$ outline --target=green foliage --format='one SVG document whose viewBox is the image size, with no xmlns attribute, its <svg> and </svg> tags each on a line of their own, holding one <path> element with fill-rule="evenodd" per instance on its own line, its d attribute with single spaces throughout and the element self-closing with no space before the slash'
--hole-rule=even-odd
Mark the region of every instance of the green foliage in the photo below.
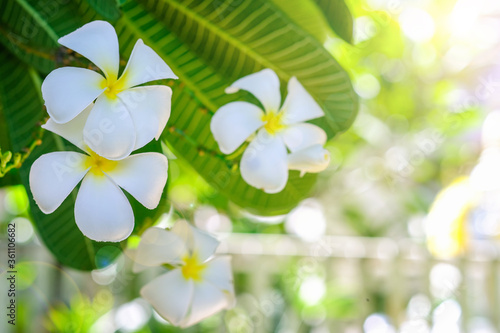
<svg viewBox="0 0 500 333">
<path fill-rule="evenodd" d="M 348 76 L 317 40 L 290 20 L 279 8 L 266 1 L 228 1 L 214 2 L 208 5 L 201 0 L 189 3 L 167 0 L 163 1 L 143 1 L 139 4 L 131 0 L 122 7 L 123 15 L 117 24 L 123 53 L 128 54 L 137 38 L 141 38 L 161 55 L 179 77 L 179 82 L 173 87 L 172 114 L 164 137 L 177 155 L 185 159 L 213 186 L 239 205 L 258 214 L 271 215 L 286 213 L 310 193 L 317 175 L 307 175 L 300 178 L 297 172 L 291 172 L 289 182 L 285 190 L 277 194 L 270 195 L 250 186 L 243 181 L 237 169 L 238 159 L 231 160 L 220 154 L 209 128 L 211 114 L 228 102 L 244 98 L 246 94 L 226 95 L 223 90 L 236 79 L 264 68 L 271 68 L 281 77 L 283 88 L 290 77 L 296 76 L 326 111 L 326 117 L 313 122 L 325 129 L 330 137 L 347 128 L 354 118 L 357 104 Z"/>
<path fill-rule="evenodd" d="M 111 309 L 113 304 L 113 295 L 108 291 L 102 290 L 92 299 L 85 295 L 79 294 L 72 298 L 69 306 L 61 302 L 49 310 L 47 316 L 43 320 L 43 325 L 46 330 L 52 332 L 66 332 L 70 333 L 81 332 L 81 333 L 88 332 L 98 319 Z"/>
<path fill-rule="evenodd" d="M 58 47 L 57 41 L 58 37 L 52 28 L 46 23 L 38 12 L 25 0 L 20 0 L 16 1 L 2 1 L 0 4 L 1 22 L 0 35 L 0 42 L 21 59 L 43 73 L 47 73 L 56 67 L 54 61 L 56 51 Z"/>
<path fill-rule="evenodd" d="M 144 1 L 139 4 L 135 1 L 129 1 L 123 6 L 124 15 L 117 24 L 123 54 L 129 54 L 136 39 L 141 37 L 158 52 L 169 63 L 180 78 L 180 84 L 174 87 L 173 109 L 170 124 L 174 124 L 164 136 L 176 154 L 184 158 L 213 186 L 239 205 L 260 214 L 272 215 L 287 212 L 309 193 L 316 178 L 314 174 L 300 178 L 297 172 L 291 172 L 289 184 L 281 194 L 268 195 L 247 185 L 241 178 L 237 169 L 238 159 L 230 160 L 220 154 L 209 130 L 210 117 L 219 107 L 233 100 L 244 98 L 244 94 L 226 96 L 223 89 L 238 78 L 266 67 L 275 70 L 282 80 L 283 88 L 290 77 L 296 76 L 326 111 L 326 118 L 313 121 L 326 130 L 330 138 L 347 128 L 354 118 L 357 107 L 355 97 L 346 74 L 315 37 L 289 17 L 279 7 L 265 1 L 234 1 L 209 2 L 194 1 L 188 4 L 181 1 Z M 60 55 L 54 42 L 60 36 L 76 28 L 89 20 L 103 16 L 112 20 L 116 18 L 116 3 L 110 0 L 105 2 L 81 1 L 58 7 L 55 14 L 39 9 L 37 4 L 23 1 L 9 3 L 11 8 L 19 8 L 15 15 L 7 15 L 3 21 L 7 31 L 23 34 L 23 27 L 16 28 L 14 22 L 30 19 L 37 34 L 20 46 L 5 41 L 6 45 L 28 63 L 35 63 L 37 69 L 44 73 L 53 68 Z M 43 56 L 49 58 L 44 61 L 41 54 L 29 52 L 28 47 L 38 50 L 45 50 Z M 69 18 L 67 11 L 77 12 L 81 15 Z M 304 8 L 314 9 L 313 3 L 303 3 Z"/>
<path fill-rule="evenodd" d="M 323 43 L 326 39 L 329 33 L 330 29 L 325 17 L 313 0 L 272 0 L 273 3 L 297 25 Z"/>
<path fill-rule="evenodd" d="M 44 131 L 40 128 L 36 136 L 30 144 L 29 147 L 24 147 L 22 152 L 17 152 L 13 154 L 12 152 L 8 150 L 3 153 L 0 144 L 0 178 L 3 178 L 11 170 L 20 168 L 25 161 L 36 147 L 42 143 L 40 138 L 43 132 Z M 5 146 L 10 147 L 10 140 L 7 138 Z M 10 133 L 7 130 L 5 133 L 6 134 Z M 6 184 L 1 183 L 5 186 Z M 14 185 L 13 183 L 9 185 Z"/>
<path fill-rule="evenodd" d="M 118 4 L 117 0 L 87 0 L 88 4 L 99 14 L 104 18 L 112 22 L 116 21 L 120 16 L 121 14 L 118 8 Z"/>
<path fill-rule="evenodd" d="M 348 76 L 322 44 L 329 24 L 340 35 L 346 20 L 333 24 L 330 16 L 323 16 L 314 1 L 295 2 L 296 9 L 310 12 L 307 18 L 311 23 L 320 17 L 316 26 L 308 24 L 296 16 L 292 18 L 281 3 L 262 0 L 245 1 L 237 0 L 201 1 L 149 0 L 115 1 L 76 0 L 69 2 L 50 2 L 51 6 L 34 0 L 9 0 L 0 4 L 0 42 L 7 50 L 1 49 L 1 56 L 5 60 L 0 66 L 3 75 L 0 118 L 10 136 L 0 136 L 2 146 L 17 152 L 33 143 L 33 137 L 45 115 L 40 94 L 41 76 L 58 67 L 67 65 L 88 66 L 85 60 L 68 52 L 57 44 L 58 38 L 93 20 L 105 19 L 114 23 L 119 37 L 122 58 L 127 59 L 137 39 L 141 38 L 164 59 L 178 76 L 179 80 L 162 82 L 172 86 L 173 92 L 171 117 L 162 138 L 176 155 L 184 160 L 216 190 L 238 205 L 256 214 L 273 215 L 286 213 L 309 195 L 315 183 L 316 175 L 310 173 L 301 178 L 298 172 L 292 171 L 286 188 L 280 193 L 271 195 L 250 186 L 243 181 L 238 170 L 240 156 L 225 156 L 221 154 L 209 128 L 211 117 L 221 106 L 235 100 L 256 101 L 244 92 L 232 95 L 225 94 L 224 89 L 237 79 L 265 68 L 273 69 L 281 80 L 284 101 L 287 81 L 295 75 L 325 111 L 326 117 L 312 121 L 324 129 L 330 139 L 350 126 L 356 114 L 357 101 Z M 75 191 L 54 214 L 44 215 L 30 197 L 32 215 L 41 237 L 60 262 L 71 267 L 86 270 L 96 267 L 96 252 L 100 265 L 106 265 L 116 253 L 114 250 L 98 252 L 102 248 L 111 249 L 117 245 L 99 244 L 86 239 L 75 226 L 73 213 Z M 23 184 L 29 189 L 28 179 L 29 169 L 34 160 L 42 154 L 63 149 L 76 149 L 50 133 L 46 133 L 42 143 L 22 164 L 19 174 Z M 149 212 L 128 195 L 136 215 L 136 234 L 152 223 L 167 206 Z M 15 177 L 4 184 L 15 183 Z M 8 52 L 19 59 L 15 61 Z M 159 151 L 159 144 L 153 150 Z"/>
<path fill-rule="evenodd" d="M 28 192 L 33 220 L 40 236 L 48 248 L 62 264 L 78 269 L 89 270 L 96 267 L 95 254 L 99 249 L 105 246 L 118 246 L 113 244 L 99 243 L 91 241 L 83 235 L 77 227 L 74 218 L 74 205 L 75 195 L 70 195 L 54 213 L 47 215 L 40 211 L 29 190 L 29 171 L 33 162 L 41 155 L 56 150 L 66 150 L 62 139 L 50 133 L 45 133 L 42 144 L 30 155 L 20 168 L 20 177 Z M 13 148 L 16 152 L 26 146 L 32 138 L 32 133 L 38 129 L 41 121 L 45 116 L 40 95 L 40 80 L 35 71 L 23 65 L 4 50 L 0 51 L 0 76 L 4 79 L 0 80 L 0 104 L 10 129 L 9 133 Z"/>
<path fill-rule="evenodd" d="M 333 31 L 340 37 L 346 41 L 352 44 L 353 38 L 353 19 L 347 6 L 344 0 L 314 0 L 318 6 L 325 15 L 328 22 Z"/>
<path fill-rule="evenodd" d="M 4 151 L 2 155 L 2 170 L 6 172 L 13 168 L 20 168 L 19 175 L 8 173 L 6 179 L 2 178 L 1 185 L 12 185 L 20 181 L 29 189 L 28 177 L 31 164 L 42 154 L 58 150 L 74 150 L 75 148 L 56 135 L 45 133 L 42 144 L 40 140 L 41 132 L 40 125 L 47 116 L 43 109 L 43 104 L 40 91 L 41 80 L 36 70 L 45 73 L 54 68 L 56 63 L 57 44 L 50 42 L 84 24 L 85 18 L 100 18 L 86 3 L 72 3 L 63 6 L 53 2 L 57 6 L 51 14 L 47 9 L 36 11 L 37 2 L 18 1 L 2 3 L 3 9 L 10 11 L 2 17 L 2 26 L 8 27 L 0 36 L 0 42 L 23 61 L 34 66 L 25 65 L 16 60 L 2 47 L 0 51 L 0 72 L 3 79 L 0 83 L 0 119 L 7 135 L 2 135 L 2 145 L 16 152 Z M 87 270 L 108 265 L 119 252 L 112 249 L 120 248 L 119 244 L 94 242 L 83 236 L 74 221 L 74 202 L 76 198 L 76 189 L 54 213 L 47 215 L 40 211 L 28 190 L 33 220 L 42 239 L 49 249 L 62 264 L 78 269 Z M 154 221 L 160 212 L 166 209 L 165 204 L 161 204 L 158 210 L 152 211 L 146 209 L 128 194 L 134 211 L 136 223 L 134 232 L 139 232 Z M 26 26 L 15 25 L 16 19 L 32 26 L 33 30 L 29 38 L 23 39 L 23 44 L 16 44 L 8 37 L 14 33 L 26 34 Z M 159 143 L 152 143 L 146 147 L 150 150 L 161 151 Z M 83 14 L 72 18 L 71 12 L 78 12 Z M 104 1 L 99 12 L 107 11 Z M 165 202 L 166 192 L 161 200 Z M 30 154 L 40 143 L 40 147 Z M 44 44 L 46 48 L 36 43 Z M 55 48 L 48 47 L 56 44 Z M 14 23 L 14 27 L 7 26 Z M 33 54 L 30 50 L 37 50 Z"/>
<path fill-rule="evenodd" d="M 2 80 L 0 80 L 0 109 L 2 114 L 5 119 L 9 135 L 11 149 L 15 151 L 19 151 L 24 147 L 28 146 L 33 139 L 32 135 L 37 127 L 37 123 L 41 120 L 44 114 L 40 97 L 39 87 L 40 81 L 35 71 L 23 65 L 12 57 L 6 50 L 0 49 L 0 68 Z"/>
<path fill-rule="evenodd" d="M 338 36 L 349 43 L 353 42 L 353 18 L 348 8 L 343 0 L 272 0 L 273 3 L 281 9 L 293 22 L 312 35 L 319 41 L 323 43 L 328 36 L 332 35 L 332 31 Z"/>
<path fill-rule="evenodd" d="M 62 36 L 78 28 L 90 20 L 101 18 L 84 0 L 66 1 L 9 0 L 0 2 L 0 42 L 10 51 L 27 64 L 44 74 L 48 73 L 59 65 L 59 61 L 63 55 L 57 40 Z M 103 0 L 99 13 L 105 13 L 110 11 Z"/>
</svg>

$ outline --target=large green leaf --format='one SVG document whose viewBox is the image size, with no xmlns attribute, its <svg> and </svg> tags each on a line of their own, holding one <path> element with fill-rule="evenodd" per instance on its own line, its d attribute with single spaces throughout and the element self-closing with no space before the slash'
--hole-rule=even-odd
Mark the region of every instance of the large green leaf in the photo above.
<svg viewBox="0 0 500 333">
<path fill-rule="evenodd" d="M 35 9 L 31 5 L 27 0 L 9 0 L 0 2 L 0 41 L 12 52 L 27 63 L 39 70 L 46 73 L 55 68 L 55 57 L 58 46 L 57 42 L 58 36 Z"/>
<path fill-rule="evenodd" d="M 146 8 L 184 43 L 220 75 L 225 79 L 225 87 L 238 78 L 264 68 L 272 68 L 284 82 L 293 76 L 297 78 L 326 111 L 325 117 L 315 121 L 332 137 L 349 126 L 354 118 L 356 109 L 355 96 L 348 76 L 318 40 L 297 26 L 271 2 L 263 0 L 244 1 L 234 0 L 219 1 L 215 3 L 201 0 L 188 1 L 172 0 L 142 0 Z M 215 99 L 215 107 L 220 107 Z"/>
<path fill-rule="evenodd" d="M 2 168 L 3 156 L 1 155 L 10 154 L 12 159 L 12 145 L 10 141 L 8 128 L 7 123 L 4 116 L 3 111 L 1 104 L 0 105 L 0 169 Z M 15 185 L 17 185 L 21 183 L 17 169 L 12 169 L 2 176 L 3 172 L 0 171 L 0 187 Z"/>
<path fill-rule="evenodd" d="M 40 236 L 48 248 L 61 263 L 67 266 L 82 270 L 89 270 L 101 265 L 108 263 L 117 252 L 108 247 L 115 248 L 120 244 L 94 242 L 83 236 L 77 227 L 74 220 L 74 196 L 70 195 L 54 213 L 47 215 L 40 211 L 33 199 L 29 190 L 29 170 L 34 160 L 43 154 L 53 151 L 58 146 L 64 150 L 64 144 L 61 138 L 47 132 L 44 136 L 42 145 L 33 151 L 20 170 L 21 179 L 28 192 L 33 220 Z M 0 49 L 0 100 L 0 107 L 3 111 L 14 151 L 19 151 L 32 140 L 32 135 L 36 130 L 45 115 L 40 94 L 40 79 L 34 70 L 24 65 L 15 59 L 4 49 Z"/>
<path fill-rule="evenodd" d="M 55 67 L 68 63 L 80 65 L 86 61 L 77 60 L 70 63 L 55 40 L 94 19 L 102 19 L 103 15 L 112 18 L 113 12 L 118 10 L 115 1 L 99 2 L 88 0 L 77 0 L 63 3 L 55 2 L 49 8 L 34 0 L 16 0 L 1 4 L 4 10 L 0 22 L 4 30 L 0 31 L 0 41 L 21 60 L 35 67 L 42 73 L 46 73 Z M 94 242 L 84 237 L 76 226 L 73 213 L 76 189 L 53 214 L 45 215 L 38 208 L 30 194 L 28 181 L 29 169 L 34 160 L 42 154 L 58 150 L 75 150 L 74 146 L 52 133 L 46 133 L 42 144 L 25 163 L 20 171 L 21 180 L 28 190 L 33 218 L 40 235 L 47 246 L 62 264 L 78 269 L 87 270 L 107 265 L 119 252 L 119 244 Z M 37 128 L 44 115 L 40 91 L 40 80 L 35 70 L 30 66 L 26 66 L 13 59 L 0 43 L 3 62 L 0 69 L 3 78 L 0 95 L 0 112 L 2 124 L 6 128 L 3 134 L 8 134 L 8 140 L 1 140 L 16 143 L 10 147 L 14 150 L 24 148 L 25 142 Z M 140 232 L 168 208 L 166 204 L 166 192 L 164 192 L 162 202 L 156 210 L 147 210 L 132 197 L 126 194 L 133 207 L 136 222 L 134 233 Z M 12 43 L 8 36 L 17 32 L 21 34 L 25 32 L 26 26 L 15 25 L 17 21 L 28 22 L 33 29 L 30 38 L 24 39 L 22 45 Z M 1 186 L 15 183 L 17 173 L 10 173 L 0 181 Z M 161 152 L 160 143 L 153 142 L 143 149 Z M 16 67 L 15 71 L 7 73 L 9 66 Z M 9 87 L 17 87 L 11 93 Z M 22 76 L 24 80 L 14 81 Z M 32 104 L 19 104 L 28 101 Z M 20 95 L 23 90 L 26 96 Z"/>
<path fill-rule="evenodd" d="M 120 16 L 121 14 L 118 8 L 118 4 L 117 0 L 87 0 L 90 6 L 99 14 L 104 18 L 112 22 L 116 21 Z"/>
<path fill-rule="evenodd" d="M 318 6 L 324 14 L 329 24 L 332 29 L 336 34 L 347 42 L 352 43 L 353 39 L 353 19 L 351 14 L 344 0 L 314 0 Z"/>
<path fill-rule="evenodd" d="M 353 33 L 353 18 L 344 0 L 271 0 L 276 5 L 293 21 L 303 29 L 317 38 L 319 42 L 324 42 L 328 36 L 332 35 L 332 31 L 347 42 L 352 43 Z"/>
<path fill-rule="evenodd" d="M 50 2 L 42 2 L 35 0 L 8 0 L 0 2 L 0 46 L 6 48 L 29 66 L 34 68 L 42 73 L 47 73 L 63 62 L 82 64 L 81 60 L 68 61 L 64 56 L 63 49 L 58 46 L 57 39 L 61 36 L 70 32 L 84 24 L 86 21 L 98 18 L 98 14 L 91 9 L 85 0 L 77 0 L 69 2 L 54 1 Z M 12 150 L 8 141 L 7 123 L 0 109 L 0 147 L 3 151 Z M 17 169 L 13 169 L 0 179 L 0 186 L 13 185 L 21 183 Z"/>
<path fill-rule="evenodd" d="M 0 42 L 25 63 L 44 74 L 49 72 L 59 66 L 70 63 L 64 56 L 63 50 L 57 42 L 58 38 L 71 32 L 92 20 L 106 18 L 116 20 L 119 16 L 116 2 L 112 0 L 101 1 L 87 0 L 59 1 L 17 0 L 0 1 Z"/>
<path fill-rule="evenodd" d="M 283 90 L 289 77 L 296 76 L 326 112 L 326 117 L 313 121 L 324 128 L 330 138 L 347 128 L 355 117 L 357 106 L 356 98 L 347 75 L 312 33 L 304 29 L 272 2 L 262 0 L 246 1 L 177 1 L 171 0 L 138 2 L 130 0 L 123 6 L 124 14 L 118 21 L 116 27 L 120 38 L 122 55 L 129 55 L 137 38 L 142 38 L 161 55 L 180 77 L 174 88 L 172 116 L 168 127 L 163 136 L 175 152 L 191 164 L 207 181 L 239 205 L 260 214 L 280 214 L 288 211 L 309 194 L 315 180 L 315 175 L 307 175 L 301 178 L 297 172 L 291 172 L 289 183 L 282 193 L 270 195 L 249 186 L 242 180 L 238 170 L 238 158 L 229 159 L 221 154 L 209 130 L 211 115 L 221 106 L 236 99 L 248 99 L 248 94 L 225 95 L 224 88 L 238 78 L 267 67 L 273 69 L 281 77 Z M 46 11 L 40 12 L 35 0 L 18 0 L 11 3 L 26 9 L 22 12 L 37 18 L 44 31 L 53 31 L 51 35 L 60 36 L 98 16 L 86 1 L 73 1 L 53 15 Z M 1 23 L 13 25 L 16 21 L 10 16 L 5 16 Z M 16 52 L 21 59 L 28 62 L 34 59 L 27 59 L 22 52 Z M 74 20 L 67 15 L 73 13 Z M 28 4 L 32 10 L 26 10 Z M 47 69 L 37 68 L 43 72 Z"/>
<path fill-rule="evenodd" d="M 245 98 L 246 94 L 226 95 L 223 90 L 238 78 L 267 67 L 272 69 L 281 77 L 283 87 L 289 78 L 296 76 L 327 113 L 325 117 L 314 122 L 326 130 L 330 138 L 350 125 L 356 113 L 357 105 L 356 98 L 347 75 L 316 38 L 295 25 L 279 8 L 266 1 L 221 1 L 215 2 L 166 0 L 162 1 L 129 1 L 122 7 L 123 15 L 117 25 L 123 54 L 129 54 L 137 38 L 141 38 L 164 58 L 181 80 L 173 86 L 172 115 L 164 136 L 175 152 L 190 163 L 207 181 L 239 205 L 259 214 L 273 215 L 287 212 L 310 193 L 316 177 L 310 173 L 301 179 L 297 172 L 291 172 L 288 185 L 281 193 L 271 195 L 247 185 L 242 179 L 237 168 L 238 160 L 230 160 L 221 155 L 209 129 L 211 115 L 221 106 L 236 99 Z"/>
<path fill-rule="evenodd" d="M 331 30 L 326 18 L 317 5 L 314 0 L 270 0 L 296 24 L 316 38 L 319 41 L 323 43 L 325 41 Z"/>
</svg>

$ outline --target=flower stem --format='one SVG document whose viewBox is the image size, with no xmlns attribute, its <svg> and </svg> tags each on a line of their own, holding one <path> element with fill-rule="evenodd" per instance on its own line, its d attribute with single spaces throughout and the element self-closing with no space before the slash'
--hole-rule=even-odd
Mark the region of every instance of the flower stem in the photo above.
<svg viewBox="0 0 500 333">
<path fill-rule="evenodd" d="M 44 129 L 38 126 L 34 134 L 34 138 L 29 145 L 21 149 L 21 152 L 17 152 L 13 154 L 10 150 L 2 153 L 0 146 L 0 178 L 5 176 L 10 170 L 15 169 L 19 169 L 25 161 L 30 155 L 33 150 L 42 143 L 42 139 L 44 131 Z"/>
</svg>

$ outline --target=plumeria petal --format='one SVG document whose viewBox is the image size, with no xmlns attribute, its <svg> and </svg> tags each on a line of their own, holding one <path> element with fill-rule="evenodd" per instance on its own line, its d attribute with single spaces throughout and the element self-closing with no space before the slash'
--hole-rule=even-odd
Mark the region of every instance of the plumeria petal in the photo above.
<svg viewBox="0 0 500 333">
<path fill-rule="evenodd" d="M 125 88 L 133 87 L 151 81 L 170 78 L 174 80 L 178 78 L 163 60 L 153 49 L 146 45 L 144 43 L 140 38 L 135 45 L 125 69 L 119 80 L 121 81 L 121 85 Z"/>
<path fill-rule="evenodd" d="M 305 89 L 295 77 L 292 77 L 288 83 L 288 93 L 282 108 L 282 112 L 284 112 L 283 122 L 286 124 L 293 124 L 313 119 L 324 116 L 324 112 L 313 98 Z"/>
<path fill-rule="evenodd" d="M 219 289 L 227 293 L 227 297 L 232 301 L 234 296 L 234 290 L 232 273 L 231 266 L 231 257 L 226 255 L 224 256 L 217 256 L 213 259 L 208 262 L 206 267 L 203 273 L 203 279 L 210 283 Z"/>
<path fill-rule="evenodd" d="M 47 75 L 41 86 L 42 94 L 48 112 L 53 121 L 60 123 L 66 123 L 75 117 L 93 102 L 105 89 L 103 86 L 104 78 L 99 74 L 89 69 L 70 67 L 66 67 L 56 69 Z"/>
<path fill-rule="evenodd" d="M 184 243 L 188 249 L 191 254 L 196 253 L 198 260 L 202 262 L 204 261 L 215 253 L 215 250 L 219 244 L 218 240 L 212 236 L 204 232 L 199 229 L 194 227 L 185 220 L 178 220 L 174 225 L 171 230 L 171 232 L 178 236 Z"/>
<path fill-rule="evenodd" d="M 69 194 L 87 173 L 88 168 L 85 168 L 84 161 L 86 156 L 82 154 L 74 152 L 53 152 L 39 157 L 32 165 L 29 176 L 29 182 L 33 197 L 42 212 L 49 214 L 56 210 Z"/>
<path fill-rule="evenodd" d="M 107 241 L 118 242 L 128 237 L 132 232 L 134 225 L 134 215 L 131 206 L 123 192 L 104 174 L 94 175 L 91 170 L 83 180 L 75 202 L 75 217 L 76 223 L 84 235 L 91 239 L 98 241 Z"/>
<path fill-rule="evenodd" d="M 67 123 L 61 124 L 57 123 L 51 118 L 41 127 L 45 129 L 59 135 L 73 144 L 82 150 L 87 151 L 87 147 L 84 141 L 83 131 L 86 121 L 93 106 L 93 103 L 86 108 L 78 115 Z"/>
<path fill-rule="evenodd" d="M 306 123 L 300 123 L 289 126 L 283 133 L 283 139 L 285 143 L 291 152 L 294 152 L 316 144 L 324 145 L 327 140 L 327 136 L 324 130 L 317 126 L 312 124 Z"/>
<path fill-rule="evenodd" d="M 330 155 L 328 150 L 324 149 L 321 144 L 317 144 L 292 153 L 288 155 L 288 165 L 289 169 L 294 170 L 298 170 L 302 172 L 302 176 L 306 172 L 318 172 L 322 171 L 326 169 L 330 161 Z"/>
<path fill-rule="evenodd" d="M 115 30 L 112 25 L 104 21 L 94 21 L 87 24 L 67 35 L 60 38 L 59 43 L 81 54 L 91 61 L 103 71 L 107 78 L 117 78 L 119 66 L 119 48 L 118 39 Z"/>
<path fill-rule="evenodd" d="M 116 160 L 121 159 L 129 155 L 134 150 L 136 138 L 135 128 L 131 117 L 123 103 L 118 98 L 113 99 L 103 95 L 96 102 L 87 120 L 84 130 L 84 139 L 86 144 L 97 154 L 107 159 Z"/>
<path fill-rule="evenodd" d="M 186 318 L 179 325 L 182 329 L 193 325 L 229 306 L 225 293 L 209 283 L 202 281 L 194 284 L 194 290 L 192 302 L 190 310 Z"/>
<path fill-rule="evenodd" d="M 214 253 L 220 242 L 215 238 L 207 233 L 197 228 L 191 227 L 193 233 L 194 247 L 194 251 L 196 252 L 198 259 L 202 262 L 211 257 Z"/>
<path fill-rule="evenodd" d="M 500 174 L 498 173 L 499 167 L 499 163 L 485 163 L 482 161 L 475 166 L 472 171 L 470 175 L 471 184 L 478 190 L 483 191 L 490 191 L 494 190 L 498 188 L 500 183 Z"/>
<path fill-rule="evenodd" d="M 159 153 L 142 153 L 130 156 L 122 160 L 111 170 L 106 172 L 114 182 L 127 191 L 143 205 L 149 209 L 153 209 L 157 207 L 167 180 L 168 172 L 168 161 L 166 157 Z"/>
<path fill-rule="evenodd" d="M 183 240 L 172 232 L 159 228 L 154 227 L 146 230 L 142 236 L 135 257 L 135 263 L 133 269 L 136 274 L 149 266 L 159 266 L 166 263 L 171 264 L 180 264 L 182 258 L 189 252 Z"/>
<path fill-rule="evenodd" d="M 193 230 L 190 224 L 185 220 L 181 219 L 176 222 L 170 230 L 173 233 L 183 240 L 184 243 L 188 249 L 189 252 L 193 252 L 192 251 L 194 247 L 194 243 Z"/>
<path fill-rule="evenodd" d="M 179 220 L 170 231 L 157 228 L 150 228 L 143 235 L 135 256 L 134 271 L 139 271 L 150 265 L 158 265 L 165 261 L 178 266 L 172 269 L 168 273 L 156 278 L 141 289 L 141 296 L 152 304 L 159 314 L 168 320 L 173 325 L 183 327 L 191 326 L 225 308 L 231 308 L 234 304 L 234 287 L 229 256 L 216 256 L 206 262 L 199 254 L 207 253 L 206 257 L 214 252 L 218 243 L 216 239 L 192 226 L 184 220 Z M 189 247 L 195 254 L 181 254 Z"/>
<path fill-rule="evenodd" d="M 191 255 L 193 252 L 196 253 L 197 257 L 200 262 L 203 262 L 214 254 L 219 242 L 217 239 L 207 233 L 192 226 L 185 220 L 178 220 L 174 225 L 171 230 L 165 232 L 174 235 L 174 238 L 180 239 L 183 245 L 183 249 L 178 256 L 176 254 L 175 258 L 179 259 L 187 254 Z M 162 263 L 169 263 L 168 260 Z M 158 233 L 160 232 L 156 231 L 154 232 Z M 184 249 L 188 251 L 187 253 Z"/>
<path fill-rule="evenodd" d="M 500 167 L 500 149 L 490 144 L 490 147 L 483 150 L 480 157 L 480 161 L 473 169 L 470 175 L 470 185 L 479 191 L 491 191 L 500 188 L 500 175 L 498 171 Z M 489 116 L 491 121 L 491 115 L 487 115 Z"/>
<path fill-rule="evenodd" d="M 219 244 L 218 240 L 212 236 L 190 225 L 187 221 L 183 220 L 178 220 L 174 225 L 170 231 L 175 234 L 181 238 L 184 242 L 190 253 L 196 253 L 198 259 L 202 262 L 214 254 L 216 249 Z"/>
<path fill-rule="evenodd" d="M 264 124 L 262 117 L 264 116 L 264 112 L 258 107 L 252 104 L 244 102 L 234 102 L 225 105 L 218 109 L 212 118 L 210 126 L 212 134 L 219 145 L 220 150 L 225 154 L 230 154 L 236 150 L 246 139 Z"/>
<path fill-rule="evenodd" d="M 287 154 L 285 144 L 279 136 L 275 136 L 269 135 L 263 128 L 258 133 L 257 137 L 253 140 L 243 154 L 240 165 L 242 177 L 247 183 L 268 193 L 276 193 L 282 191 L 286 184 L 288 179 Z"/>
<path fill-rule="evenodd" d="M 280 86 L 280 82 L 278 77 L 274 71 L 270 69 L 264 69 L 264 70 L 248 75 L 235 81 L 230 87 L 226 88 L 225 92 L 229 94 L 239 91 L 240 89 L 248 91 L 254 95 L 261 103 L 264 107 L 266 111 L 272 111 L 277 112 L 279 109 L 281 101 Z"/>
<path fill-rule="evenodd" d="M 147 86 L 145 87 L 139 87 L 126 90 L 118 94 L 118 96 L 127 109 L 132 118 L 136 132 L 136 142 L 134 150 L 142 147 L 148 143 L 154 138 L 158 140 L 170 116 L 172 90 L 166 86 Z"/>
<path fill-rule="evenodd" d="M 186 316 L 193 297 L 194 285 L 193 280 L 185 280 L 180 269 L 175 269 L 154 279 L 143 287 L 140 292 L 141 296 L 149 302 L 161 316 L 165 318 L 173 325 L 178 326 Z"/>
</svg>

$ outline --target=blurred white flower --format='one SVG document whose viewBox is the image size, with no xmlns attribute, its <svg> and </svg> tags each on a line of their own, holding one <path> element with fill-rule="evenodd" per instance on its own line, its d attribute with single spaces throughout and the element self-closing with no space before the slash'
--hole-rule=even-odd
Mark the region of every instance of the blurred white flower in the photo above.
<svg viewBox="0 0 500 333">
<path fill-rule="evenodd" d="M 498 172 L 500 165 L 500 133 L 498 129 L 500 125 L 500 111 L 496 110 L 489 113 L 483 122 L 482 131 L 482 142 L 483 150 L 481 154 L 479 163 L 473 169 L 470 176 L 471 184 L 477 191 L 486 192 L 490 192 L 490 195 L 496 192 L 500 189 L 500 175 Z"/>
<path fill-rule="evenodd" d="M 217 110 L 211 121 L 211 131 L 219 145 L 220 150 L 225 154 L 231 154 L 246 141 L 251 141 L 243 154 L 240 164 L 242 178 L 249 184 L 268 193 L 276 193 L 281 191 L 286 185 L 288 178 L 288 170 L 299 170 L 303 174 L 307 172 L 319 172 L 327 168 L 330 159 L 329 152 L 323 148 L 327 138 L 326 133 L 320 127 L 304 122 L 309 120 L 324 116 L 324 112 L 294 76 L 288 81 L 288 92 L 285 102 L 281 108 L 280 82 L 275 72 L 270 69 L 265 69 L 259 72 L 246 76 L 238 80 L 226 89 L 226 93 L 234 93 L 242 89 L 250 92 L 260 101 L 264 110 L 253 104 L 241 101 L 228 103 Z"/>
<path fill-rule="evenodd" d="M 34 162 L 31 168 L 29 178 L 30 186 L 33 196 L 41 211 L 47 214 L 54 212 L 82 179 L 83 180 L 75 201 L 75 222 L 84 235 L 91 239 L 98 241 L 119 241 L 128 237 L 134 228 L 134 215 L 130 204 L 120 187 L 124 189 L 146 207 L 152 209 L 158 205 L 167 179 L 168 160 L 164 155 L 157 153 L 144 153 L 133 155 L 121 160 L 115 161 L 106 159 L 98 155 L 85 145 L 83 135 L 83 128 L 92 108 L 92 103 L 74 119 L 64 124 L 57 124 L 52 118 L 42 127 L 63 137 L 87 153 L 83 154 L 76 152 L 54 152 L 43 155 Z"/>
<path fill-rule="evenodd" d="M 425 222 L 427 238 L 427 245 L 431 253 L 435 256 L 443 258 L 453 257 L 463 253 L 467 246 L 470 237 L 467 224 L 470 211 L 474 207 L 477 200 L 477 194 L 471 186 L 470 181 L 468 177 L 461 177 L 445 188 L 436 196 Z"/>
<path fill-rule="evenodd" d="M 213 256 L 219 242 L 211 236 L 181 220 L 176 223 L 170 231 L 154 227 L 145 231 L 138 246 L 135 258 L 134 272 L 140 272 L 148 267 L 168 264 L 174 267 L 166 273 L 156 278 L 144 286 L 141 290 L 142 297 L 152 304 L 156 311 L 173 325 L 184 328 L 193 325 L 210 316 L 224 309 L 234 306 L 234 291 L 230 260 L 230 256 Z"/>
<path fill-rule="evenodd" d="M 95 100 L 95 105 L 85 124 L 84 131 L 85 144 L 101 156 L 114 160 L 126 157 L 133 151 L 145 145 L 154 138 L 158 139 L 162 132 L 170 115 L 170 107 L 172 91 L 169 87 L 159 85 L 134 87 L 153 80 L 177 78 L 167 64 L 149 47 L 140 39 L 136 43 L 123 73 L 118 79 L 119 66 L 120 62 L 118 40 L 115 30 L 109 23 L 102 21 L 94 21 L 59 39 L 59 43 L 83 55 L 100 68 L 104 75 L 85 68 L 65 67 L 54 70 L 47 76 L 42 85 L 42 93 L 48 113 L 55 123 L 66 123 L 73 119 Z"/>
</svg>

